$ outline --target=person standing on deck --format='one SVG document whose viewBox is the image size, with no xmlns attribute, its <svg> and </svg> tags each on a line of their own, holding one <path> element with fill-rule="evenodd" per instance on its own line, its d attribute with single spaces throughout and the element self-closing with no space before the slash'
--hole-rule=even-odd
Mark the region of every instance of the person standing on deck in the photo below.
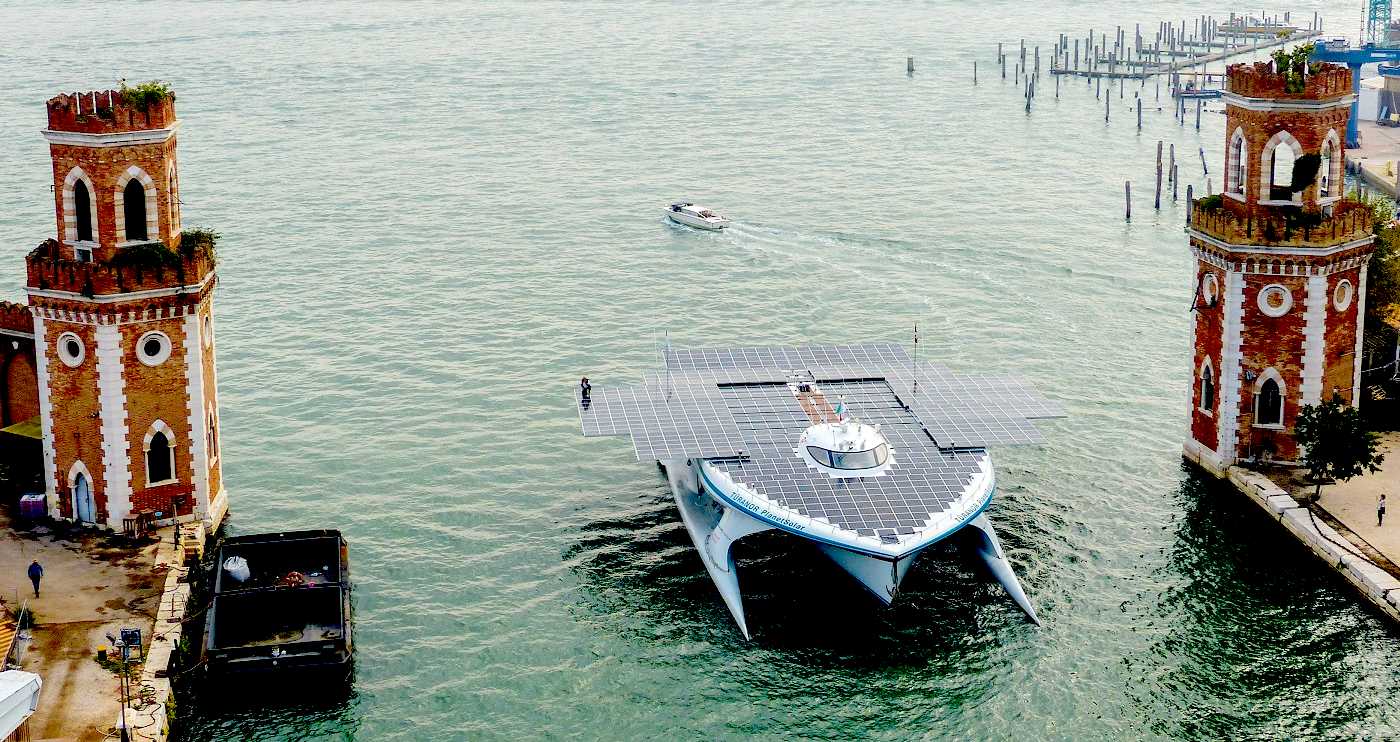
<svg viewBox="0 0 1400 742">
<path fill-rule="evenodd" d="M 1383 523 L 1383 519 L 1386 511 L 1386 498 L 1385 493 L 1380 493 L 1377 506 L 1378 527 L 1381 527 Z"/>
<path fill-rule="evenodd" d="M 27 574 L 33 585 L 35 598 L 39 597 L 40 591 L 40 584 L 44 571 L 37 559 L 29 565 Z"/>
</svg>

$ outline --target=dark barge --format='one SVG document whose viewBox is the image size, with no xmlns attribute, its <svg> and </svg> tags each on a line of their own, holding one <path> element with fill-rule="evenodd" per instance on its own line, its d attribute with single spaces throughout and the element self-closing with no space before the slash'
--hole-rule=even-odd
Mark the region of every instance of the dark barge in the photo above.
<svg viewBox="0 0 1400 742">
<path fill-rule="evenodd" d="M 310 674 L 326 680 L 349 680 L 353 658 L 351 589 L 347 543 L 338 530 L 311 530 L 230 537 L 221 544 L 216 565 L 212 601 L 208 612 L 203 652 L 209 678 L 281 676 L 300 679 Z"/>
</svg>

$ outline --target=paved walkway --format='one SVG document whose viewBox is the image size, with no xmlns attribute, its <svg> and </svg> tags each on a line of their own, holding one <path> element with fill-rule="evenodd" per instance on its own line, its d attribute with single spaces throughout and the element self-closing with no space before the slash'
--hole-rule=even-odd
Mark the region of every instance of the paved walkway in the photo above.
<svg viewBox="0 0 1400 742">
<path fill-rule="evenodd" d="M 8 511 L 0 508 L 0 595 L 11 605 L 27 599 L 38 623 L 24 657 L 21 668 L 41 675 L 44 684 L 38 708 L 29 723 L 33 742 L 56 740 L 98 741 L 106 738 L 120 712 L 118 676 L 97 664 L 94 658 L 98 646 L 111 646 L 105 636 L 125 626 L 139 626 L 149 638 L 165 575 L 154 566 L 155 544 L 136 549 L 109 547 L 106 536 L 87 534 L 71 539 L 58 537 L 46 529 L 28 531 L 12 528 Z M 45 569 L 40 598 L 35 599 L 25 571 L 36 557 Z"/>
<path fill-rule="evenodd" d="M 1393 563 L 1400 564 L 1400 431 L 1382 434 L 1381 451 L 1386 455 L 1382 471 L 1356 477 L 1349 481 L 1324 486 L 1319 504 L 1322 508 Z M 1377 525 L 1376 506 L 1380 492 L 1386 492 L 1388 513 L 1382 527 Z"/>
</svg>

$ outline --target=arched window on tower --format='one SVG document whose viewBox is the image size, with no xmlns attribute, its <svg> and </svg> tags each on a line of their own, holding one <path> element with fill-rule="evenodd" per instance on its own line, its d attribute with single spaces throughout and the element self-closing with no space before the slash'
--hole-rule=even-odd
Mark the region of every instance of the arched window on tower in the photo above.
<svg viewBox="0 0 1400 742">
<path fill-rule="evenodd" d="M 1331 195 L 1331 177 L 1333 157 L 1332 143 L 1329 141 L 1324 146 L 1321 155 L 1321 162 L 1318 173 L 1319 186 L 1318 193 L 1318 198 L 1325 198 Z"/>
<path fill-rule="evenodd" d="M 1270 377 L 1263 382 L 1256 396 L 1255 425 L 1282 425 L 1282 395 L 1278 382 Z"/>
<path fill-rule="evenodd" d="M 1200 407 L 1201 411 L 1209 413 L 1213 411 L 1215 400 L 1215 388 L 1211 366 L 1207 363 L 1202 367 L 1200 382 Z"/>
<path fill-rule="evenodd" d="M 1269 200 L 1284 201 L 1293 200 L 1292 186 L 1294 163 L 1298 155 L 1289 142 L 1283 141 L 1273 147 L 1268 154 L 1266 160 L 1269 164 L 1270 183 Z"/>
<path fill-rule="evenodd" d="M 207 446 L 208 455 L 211 461 L 217 460 L 219 453 L 218 447 L 219 442 L 218 438 L 217 421 L 214 414 L 211 410 L 208 414 L 208 420 L 207 433 L 208 437 Z"/>
<path fill-rule="evenodd" d="M 85 183 L 81 180 L 77 180 L 73 185 L 74 195 L 74 206 L 76 225 L 76 239 L 80 241 L 93 241 L 93 228 L 91 214 L 91 196 Z"/>
<path fill-rule="evenodd" d="M 1232 175 L 1232 184 L 1230 190 L 1242 196 L 1246 195 L 1247 170 L 1246 165 L 1247 155 L 1245 138 L 1242 133 L 1237 133 L 1232 144 L 1231 156 L 1234 164 Z"/>
<path fill-rule="evenodd" d="M 146 452 L 147 480 L 147 486 L 166 482 L 173 479 L 174 461 L 174 452 L 169 440 L 164 432 L 158 431 L 151 436 Z"/>
<path fill-rule="evenodd" d="M 123 192 L 123 204 L 126 240 L 131 241 L 148 239 L 145 189 L 140 180 L 133 178 L 125 185 Z"/>
</svg>

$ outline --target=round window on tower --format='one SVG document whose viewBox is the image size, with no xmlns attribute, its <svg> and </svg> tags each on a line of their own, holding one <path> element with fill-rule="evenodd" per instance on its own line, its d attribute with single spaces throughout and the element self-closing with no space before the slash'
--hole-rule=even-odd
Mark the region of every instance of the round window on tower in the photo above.
<svg viewBox="0 0 1400 742">
<path fill-rule="evenodd" d="M 56 345 L 57 353 L 60 359 L 66 366 L 77 367 L 82 363 L 85 357 L 85 347 L 80 337 L 73 332 L 65 332 L 58 336 Z"/>
<path fill-rule="evenodd" d="M 1265 315 L 1272 317 L 1281 317 L 1291 309 L 1292 301 L 1291 293 L 1285 286 L 1278 284 L 1273 284 L 1263 288 L 1260 292 L 1258 298 L 1258 306 Z"/>
<path fill-rule="evenodd" d="M 1201 279 L 1201 299 L 1206 306 L 1214 306 L 1218 298 L 1219 294 L 1218 280 L 1216 276 L 1213 272 L 1206 272 Z"/>
<path fill-rule="evenodd" d="M 202 336 L 203 344 L 207 347 L 211 346 L 213 342 L 212 314 L 205 314 L 202 319 Z"/>
<path fill-rule="evenodd" d="M 1348 308 L 1351 303 L 1354 293 L 1353 286 L 1350 281 L 1346 279 L 1342 279 L 1336 286 L 1334 290 L 1333 300 L 1334 306 L 1338 311 L 1342 311 Z"/>
<path fill-rule="evenodd" d="M 157 331 L 152 331 L 144 334 L 138 339 L 136 348 L 138 357 L 142 363 L 148 366 L 157 366 L 167 360 L 171 352 L 171 343 L 169 339 L 164 333 Z"/>
</svg>

